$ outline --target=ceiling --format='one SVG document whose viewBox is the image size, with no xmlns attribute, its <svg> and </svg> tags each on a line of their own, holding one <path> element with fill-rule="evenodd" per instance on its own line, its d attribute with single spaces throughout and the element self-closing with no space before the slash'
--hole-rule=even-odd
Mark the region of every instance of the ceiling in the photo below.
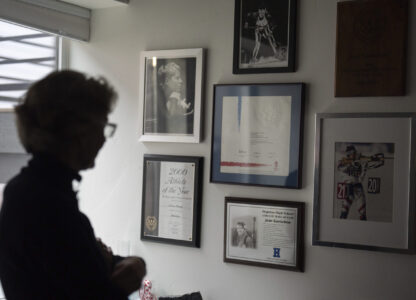
<svg viewBox="0 0 416 300">
<path fill-rule="evenodd" d="M 64 0 L 61 2 L 65 2 L 77 5 L 83 7 L 91 9 L 98 9 L 111 7 L 127 5 L 125 3 L 114 0 Z"/>
</svg>

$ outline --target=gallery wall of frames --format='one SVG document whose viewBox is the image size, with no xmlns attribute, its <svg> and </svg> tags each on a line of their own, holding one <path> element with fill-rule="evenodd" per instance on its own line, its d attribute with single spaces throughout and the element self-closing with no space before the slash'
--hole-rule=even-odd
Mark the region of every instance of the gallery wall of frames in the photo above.
<svg viewBox="0 0 416 300">
<path fill-rule="evenodd" d="M 416 6 L 404 0 L 335 1 L 329 0 L 223 0 L 197 0 L 167 1 L 130 1 L 128 9 L 96 11 L 91 44 L 70 43 L 71 67 L 106 76 L 119 93 L 119 100 L 110 120 L 118 124 L 118 132 L 103 148 L 92 172 L 86 174 L 80 192 L 81 206 L 90 218 L 98 235 L 111 246 L 116 253 L 143 256 L 148 263 L 149 276 L 157 295 L 177 295 L 200 290 L 205 299 L 413 299 L 416 289 L 410 282 L 416 271 L 415 240 L 415 136 L 416 106 L 414 89 L 416 65 L 412 54 L 416 46 L 411 16 L 416 14 Z"/>
<path fill-rule="evenodd" d="M 414 190 L 411 184 L 414 180 L 415 144 L 416 113 L 367 113 L 317 113 L 316 119 L 315 174 L 313 217 L 313 245 L 408 253 L 415 252 L 415 223 Z M 304 108 L 306 83 L 278 83 L 257 84 L 214 84 L 213 89 L 213 115 L 211 137 L 210 182 L 214 183 L 302 189 L 302 148 Z M 335 87 L 335 97 L 368 96 L 404 96 L 407 19 L 406 1 L 382 1 L 383 5 L 376 2 L 345 1 L 337 4 L 337 29 Z M 190 49 L 145 51 L 141 53 L 140 100 L 142 106 L 140 142 L 197 143 L 201 141 L 200 128 L 204 119 L 201 113 L 202 87 L 204 72 L 205 49 Z M 229 262 L 299 271 L 303 270 L 304 203 L 292 201 L 248 199 L 228 197 L 225 201 L 224 232 L 224 261 Z M 199 247 L 201 196 L 202 157 L 182 156 L 169 156 L 146 154 L 144 158 L 142 224 L 141 239 L 195 247 Z M 296 72 L 296 0 L 266 1 L 261 5 L 254 0 L 235 0 L 233 74 L 252 74 L 286 72 Z M 377 28 L 366 28 L 369 10 L 374 19 L 386 17 L 386 11 L 393 11 L 386 24 L 372 24 Z M 381 54 L 377 49 L 381 42 L 386 46 Z M 390 70 L 381 74 L 378 70 Z"/>
</svg>

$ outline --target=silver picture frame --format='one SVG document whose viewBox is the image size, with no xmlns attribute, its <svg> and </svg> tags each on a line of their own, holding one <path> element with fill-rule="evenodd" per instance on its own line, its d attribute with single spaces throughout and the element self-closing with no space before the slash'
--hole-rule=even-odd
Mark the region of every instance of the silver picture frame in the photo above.
<svg viewBox="0 0 416 300">
<path fill-rule="evenodd" d="M 313 245 L 410 254 L 415 254 L 415 182 L 416 113 L 321 113 L 316 115 L 315 167 L 313 221 Z M 343 207 L 337 208 L 338 200 Z"/>
</svg>

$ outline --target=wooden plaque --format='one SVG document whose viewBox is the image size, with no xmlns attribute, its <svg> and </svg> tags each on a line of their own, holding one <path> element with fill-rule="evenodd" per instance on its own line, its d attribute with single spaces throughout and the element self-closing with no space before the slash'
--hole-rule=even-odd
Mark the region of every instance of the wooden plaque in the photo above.
<svg viewBox="0 0 416 300">
<path fill-rule="evenodd" d="M 346 1 L 338 3 L 337 10 L 336 72 L 335 87 L 335 97 L 380 96 L 401 96 L 405 94 L 405 72 L 407 28 L 407 14 L 408 0 L 361 0 L 359 1 Z"/>
</svg>

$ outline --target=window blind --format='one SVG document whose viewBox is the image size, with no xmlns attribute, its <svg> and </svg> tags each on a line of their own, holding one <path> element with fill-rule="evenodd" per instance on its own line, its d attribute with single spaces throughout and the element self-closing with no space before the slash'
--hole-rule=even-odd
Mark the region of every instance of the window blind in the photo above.
<svg viewBox="0 0 416 300">
<path fill-rule="evenodd" d="M 52 0 L 0 0 L 0 18 L 11 22 L 21 24 L 33 28 L 59 35 L 88 42 L 90 38 L 90 24 L 91 12 L 89 9 L 60 1 Z"/>
<path fill-rule="evenodd" d="M 13 24 L 8 22 L 0 21 L 0 109 L 5 108 L 12 108 L 18 101 L 32 83 L 42 78 L 52 71 L 57 69 L 58 55 L 59 50 L 58 37 L 47 33 Z"/>
</svg>

